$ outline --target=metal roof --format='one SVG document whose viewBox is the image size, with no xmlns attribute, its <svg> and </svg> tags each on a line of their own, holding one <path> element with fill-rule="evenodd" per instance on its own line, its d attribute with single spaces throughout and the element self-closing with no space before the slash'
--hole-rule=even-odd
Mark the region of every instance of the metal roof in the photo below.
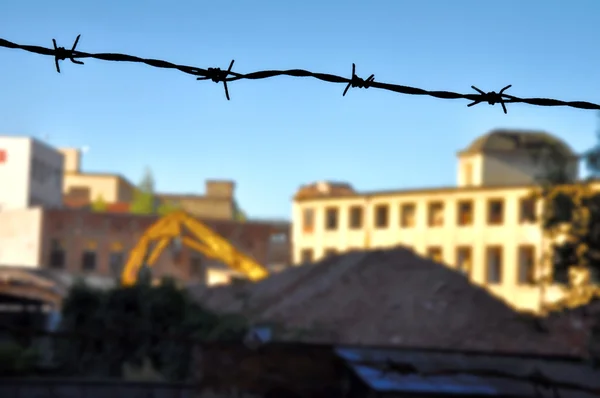
<svg viewBox="0 0 600 398">
<path fill-rule="evenodd" d="M 384 392 L 430 393 L 486 396 L 535 396 L 537 388 L 542 392 L 544 386 L 537 385 L 532 375 L 548 379 L 564 385 L 556 387 L 561 396 L 578 397 L 588 397 L 597 396 L 588 391 L 595 389 L 600 393 L 600 373 L 583 363 L 541 359 L 502 357 L 483 354 L 479 355 L 456 353 L 434 353 L 415 350 L 398 350 L 381 348 L 337 347 L 335 353 L 358 378 L 375 391 Z"/>
</svg>

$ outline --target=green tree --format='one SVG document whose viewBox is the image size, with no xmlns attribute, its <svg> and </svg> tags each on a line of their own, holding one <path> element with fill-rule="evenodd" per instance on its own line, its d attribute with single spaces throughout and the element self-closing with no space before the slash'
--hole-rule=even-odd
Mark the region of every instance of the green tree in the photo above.
<svg viewBox="0 0 600 398">
<path fill-rule="evenodd" d="M 157 210 L 158 215 L 163 216 L 179 210 L 182 208 L 179 205 L 167 202 L 162 202 L 159 206 Z"/>
<path fill-rule="evenodd" d="M 130 212 L 136 214 L 154 214 L 156 211 L 156 201 L 154 191 L 154 179 L 150 169 L 146 168 L 144 175 L 134 194 L 133 200 L 130 207 Z"/>
<path fill-rule="evenodd" d="M 81 284 L 74 286 L 65 301 L 61 330 L 95 338 L 65 340 L 57 347 L 65 372 L 87 376 L 116 377 L 122 376 L 125 367 L 140 368 L 148 363 L 167 380 L 185 380 L 191 370 L 192 351 L 190 339 L 241 341 L 248 329 L 246 319 L 235 315 L 221 315 L 207 310 L 190 298 L 186 291 L 178 288 L 173 279 L 164 279 L 160 285 L 153 286 L 146 282 L 129 287 L 118 287 L 108 291 L 100 291 Z"/>
<path fill-rule="evenodd" d="M 233 218 L 234 220 L 239 222 L 243 222 L 247 221 L 247 216 L 245 212 L 241 209 L 238 203 L 234 199 L 233 206 Z"/>
<path fill-rule="evenodd" d="M 580 155 L 578 155 L 578 160 L 584 163 L 590 173 L 590 178 L 574 183 L 568 181 L 566 167 L 570 160 L 564 152 L 548 150 L 544 153 L 532 153 L 534 159 L 546 169 L 539 179 L 539 184 L 531 196 L 541 201 L 542 209 L 540 223 L 545 237 L 551 244 L 550 251 L 544 254 L 543 263 L 551 266 L 550 272 L 543 276 L 539 282 L 542 289 L 552 282 L 562 285 L 566 298 L 551 309 L 559 309 L 565 306 L 570 307 L 585 304 L 600 292 L 596 286 L 599 281 L 600 272 L 600 194 L 593 190 L 590 184 L 600 173 L 600 144 Z M 600 143 L 600 129 L 597 133 Z"/>
<path fill-rule="evenodd" d="M 96 199 L 93 203 L 92 201 L 91 207 L 92 211 L 97 212 L 103 212 L 107 211 L 108 207 L 108 205 L 101 194 L 96 198 Z"/>
</svg>

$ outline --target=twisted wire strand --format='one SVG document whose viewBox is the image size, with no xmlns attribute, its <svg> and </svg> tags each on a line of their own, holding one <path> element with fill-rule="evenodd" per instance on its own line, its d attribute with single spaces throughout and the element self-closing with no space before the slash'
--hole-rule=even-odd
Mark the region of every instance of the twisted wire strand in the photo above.
<svg viewBox="0 0 600 398">
<path fill-rule="evenodd" d="M 81 35 L 78 35 L 70 49 L 58 46 L 53 38 L 53 49 L 34 45 L 22 45 L 0 38 L 0 47 L 25 51 L 31 53 L 54 57 L 56 71 L 60 73 L 60 61 L 69 60 L 74 64 L 83 65 L 82 59 L 88 58 L 114 62 L 127 62 L 144 64 L 155 68 L 172 69 L 194 76 L 199 80 L 211 80 L 216 83 L 223 83 L 226 99 L 230 100 L 228 83 L 240 80 L 260 80 L 279 76 L 302 77 L 308 77 L 329 83 L 346 84 L 343 96 L 345 96 L 350 88 L 374 88 L 407 95 L 429 96 L 440 99 L 453 100 L 461 99 L 472 101 L 466 106 L 470 107 L 483 103 L 493 105 L 500 104 L 505 114 L 507 113 L 507 104 L 516 103 L 522 103 L 537 106 L 554 107 L 558 106 L 589 110 L 600 110 L 599 104 L 583 101 L 566 101 L 548 98 L 522 98 L 504 92 L 513 86 L 508 84 L 498 92 L 494 91 L 485 92 L 475 86 L 471 86 L 475 93 L 461 93 L 449 91 L 429 90 L 409 86 L 376 81 L 373 74 L 366 79 L 360 78 L 356 73 L 356 66 L 352 63 L 352 74 L 350 78 L 321 72 L 313 72 L 303 69 L 277 70 L 265 70 L 246 73 L 240 73 L 233 70 L 234 60 L 232 60 L 227 70 L 216 67 L 202 68 L 177 64 L 162 60 L 138 57 L 133 55 L 114 53 L 90 53 L 77 50 L 77 46 Z"/>
</svg>

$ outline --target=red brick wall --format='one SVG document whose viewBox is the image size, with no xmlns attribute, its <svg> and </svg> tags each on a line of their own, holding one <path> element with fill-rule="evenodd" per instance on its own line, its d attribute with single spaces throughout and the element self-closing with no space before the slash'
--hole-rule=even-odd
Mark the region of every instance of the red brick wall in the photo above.
<svg viewBox="0 0 600 398">
<path fill-rule="evenodd" d="M 111 245 L 117 243 L 122 244 L 126 253 L 133 248 L 145 230 L 158 219 L 154 216 L 145 216 L 117 213 L 95 213 L 83 210 L 71 209 L 48 209 L 44 211 L 42 231 L 42 262 L 47 265 L 50 254 L 51 242 L 57 238 L 65 245 L 67 270 L 74 273 L 81 273 L 81 262 L 82 254 L 89 241 L 93 241 L 97 246 L 96 274 L 110 276 L 109 260 Z M 252 257 L 261 264 L 265 264 L 269 253 L 269 238 L 273 231 L 269 224 L 247 222 L 242 224 L 229 221 L 221 221 L 203 220 L 204 223 L 216 232 L 233 243 L 241 250 Z M 155 265 L 155 275 L 160 276 L 166 274 L 173 274 L 181 278 L 190 279 L 189 262 L 191 251 L 185 248 L 175 260 L 170 251 L 165 250 Z"/>
</svg>

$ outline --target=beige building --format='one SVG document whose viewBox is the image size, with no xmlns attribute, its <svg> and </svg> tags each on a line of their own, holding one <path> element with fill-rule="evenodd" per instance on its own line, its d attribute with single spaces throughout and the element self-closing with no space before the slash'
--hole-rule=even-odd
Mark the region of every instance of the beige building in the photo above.
<svg viewBox="0 0 600 398">
<path fill-rule="evenodd" d="M 205 185 L 205 194 L 172 194 L 162 193 L 157 195 L 158 199 L 163 203 L 170 205 L 179 207 L 189 213 L 197 217 L 214 219 L 231 220 L 235 220 L 237 211 L 235 199 L 235 182 L 227 180 L 206 180 Z"/>
<path fill-rule="evenodd" d="M 65 205 L 72 207 L 81 207 L 86 206 L 101 197 L 108 203 L 127 203 L 131 202 L 135 188 L 133 184 L 124 177 L 118 174 L 100 173 L 86 173 L 81 171 L 81 150 L 73 148 L 62 148 L 58 150 L 63 154 L 64 162 L 63 190 Z"/>
<path fill-rule="evenodd" d="M 542 289 L 535 283 L 542 272 L 541 257 L 550 244 L 543 239 L 541 228 L 533 219 L 540 206 L 527 197 L 533 186 L 544 171 L 542 158 L 557 151 L 568 157 L 567 177 L 574 182 L 578 176 L 578 163 L 571 149 L 566 144 L 546 133 L 525 131 L 495 130 L 475 140 L 466 150 L 458 153 L 458 183 L 455 187 L 358 193 L 349 184 L 324 182 L 302 187 L 296 195 L 293 206 L 292 240 L 294 265 L 321 259 L 333 253 L 364 248 L 380 248 L 403 245 L 465 273 L 474 283 L 482 285 L 517 308 L 538 311 L 542 302 L 552 302 L 561 296 L 557 285 Z"/>
</svg>

